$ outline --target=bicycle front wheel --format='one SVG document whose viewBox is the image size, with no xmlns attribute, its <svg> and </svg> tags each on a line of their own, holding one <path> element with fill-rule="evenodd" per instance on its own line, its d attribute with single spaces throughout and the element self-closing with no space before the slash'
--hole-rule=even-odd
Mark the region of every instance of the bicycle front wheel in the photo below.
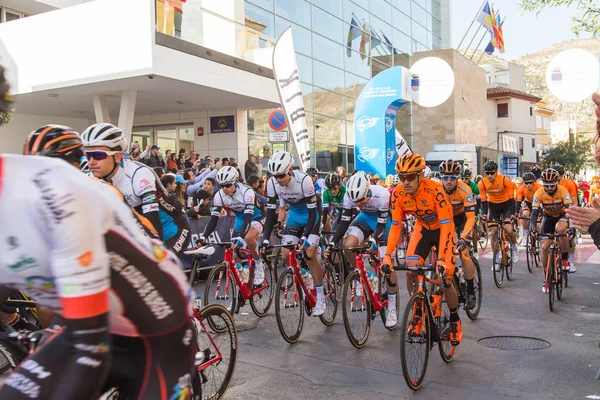
<svg viewBox="0 0 600 400">
<path fill-rule="evenodd" d="M 483 251 L 488 246 L 489 242 L 489 233 L 488 228 L 486 223 L 480 223 L 480 228 L 478 234 L 478 238 L 480 249 Z"/>
<path fill-rule="evenodd" d="M 556 275 L 555 280 L 557 298 L 560 302 L 562 299 L 563 277 L 565 273 L 564 269 L 563 268 L 562 259 L 557 256 L 556 263 L 557 273 L 557 277 Z"/>
<path fill-rule="evenodd" d="M 504 277 L 504 269 L 502 253 L 502 248 L 501 250 L 502 242 L 500 239 L 497 239 L 494 244 L 493 248 L 492 261 L 492 266 L 493 274 L 495 285 L 499 288 L 502 286 Z"/>
<path fill-rule="evenodd" d="M 473 262 L 474 266 L 474 274 L 473 278 L 474 292 L 476 299 L 476 306 L 471 310 L 466 310 L 466 313 L 469 319 L 473 320 L 477 319 L 479 313 L 481 308 L 482 300 L 482 276 L 480 267 L 478 261 L 473 257 L 471 257 L 471 261 Z"/>
<path fill-rule="evenodd" d="M 535 245 L 533 237 L 530 233 L 527 238 L 526 245 L 526 258 L 528 270 L 531 274 L 533 271 L 533 267 L 535 262 L 534 259 L 535 259 L 534 246 Z"/>
<path fill-rule="evenodd" d="M 512 259 L 512 254 L 507 254 L 506 260 L 507 258 L 507 263 L 505 267 L 505 271 L 507 280 L 510 281 L 512 280 L 513 272 L 513 267 L 515 260 Z"/>
<path fill-rule="evenodd" d="M 205 288 L 205 298 L 206 304 L 218 304 L 226 308 L 233 315 L 237 305 L 237 285 L 232 274 L 228 269 L 227 264 L 223 263 L 214 267 L 210 273 Z M 212 328 L 217 330 L 221 328 L 220 326 L 212 324 L 212 319 L 210 321 Z"/>
<path fill-rule="evenodd" d="M 204 307 L 191 318 L 196 331 L 198 347 L 197 359 L 202 359 L 202 363 L 196 367 L 202 384 L 202 398 L 210 400 L 222 399 L 230 384 L 235 369 L 238 352 L 238 338 L 233 318 L 225 307 L 216 304 L 212 304 Z M 214 321 L 219 320 L 219 326 L 227 327 L 222 331 L 216 331 L 211 328 L 211 324 L 207 324 L 206 321 Z"/>
<path fill-rule="evenodd" d="M 550 311 L 554 311 L 554 277 L 555 259 L 554 254 L 551 253 L 549 256 L 548 277 L 548 291 L 549 305 Z"/>
<path fill-rule="evenodd" d="M 337 312 L 338 305 L 337 296 L 337 290 L 335 282 L 336 281 L 335 272 L 332 266 L 327 261 L 322 265 L 323 269 L 323 288 L 326 301 L 326 310 L 324 314 L 319 317 L 321 321 L 324 325 L 329 326 L 334 323 Z"/>
<path fill-rule="evenodd" d="M 354 347 L 361 348 L 366 345 L 370 333 L 371 321 L 371 306 L 369 297 L 366 292 L 365 283 L 361 281 L 361 276 L 359 271 L 355 269 L 348 277 L 345 283 L 342 297 L 344 326 L 349 340 Z"/>
<path fill-rule="evenodd" d="M 287 268 L 279 277 L 275 293 L 275 314 L 278 327 L 281 334 L 285 341 L 289 343 L 295 343 L 299 338 L 303 328 L 305 304 L 301 287 L 295 280 L 293 269 Z"/>
<path fill-rule="evenodd" d="M 422 385 L 427 369 L 431 344 L 431 339 L 429 314 L 427 308 L 427 300 L 423 292 L 417 292 L 411 296 L 406 307 L 402 322 L 401 345 L 400 343 L 402 370 L 405 381 L 409 388 L 413 390 L 418 390 Z"/>
<path fill-rule="evenodd" d="M 444 298 L 441 305 L 440 317 L 434 319 L 436 323 L 439 335 L 438 347 L 441 356 L 444 362 L 447 363 L 451 362 L 453 356 L 455 351 L 455 347 L 450 342 L 450 311 Z"/>
<path fill-rule="evenodd" d="M 257 287 L 252 284 L 252 294 L 250 298 L 250 305 L 255 315 L 262 317 L 266 315 L 272 303 L 275 290 L 275 272 L 273 266 L 269 263 L 263 263 L 265 279 L 261 285 Z"/>
</svg>

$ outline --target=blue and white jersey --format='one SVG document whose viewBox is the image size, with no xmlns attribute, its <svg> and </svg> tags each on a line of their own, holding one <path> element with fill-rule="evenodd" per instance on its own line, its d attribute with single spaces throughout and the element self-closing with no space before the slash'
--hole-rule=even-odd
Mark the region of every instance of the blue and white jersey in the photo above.
<svg viewBox="0 0 600 400">
<path fill-rule="evenodd" d="M 236 191 L 230 196 L 224 193 L 223 189 L 219 190 L 214 197 L 213 204 L 212 215 L 219 216 L 222 207 L 226 207 L 231 210 L 236 214 L 236 217 L 242 217 L 247 213 L 254 213 L 253 219 L 257 219 L 263 216 L 262 215 L 260 208 L 256 207 L 256 194 L 253 189 L 246 185 L 238 182 L 236 185 Z"/>
<path fill-rule="evenodd" d="M 386 188 L 378 185 L 371 185 L 370 187 L 371 197 L 367 203 L 367 204 L 360 208 L 361 212 L 372 215 L 377 215 L 381 212 L 389 212 L 390 194 Z M 343 200 L 343 208 L 349 210 L 357 206 L 355 202 L 351 200 L 350 195 L 346 193 Z"/>
<path fill-rule="evenodd" d="M 303 172 L 299 171 L 294 171 L 287 186 L 281 186 L 274 177 L 270 178 L 267 184 L 267 198 L 282 201 L 290 205 L 291 211 L 305 212 L 309 209 L 316 208 L 317 204 L 315 188 L 313 184 L 310 176 Z M 270 209 L 276 209 L 276 202 L 271 202 L 266 206 Z"/>
</svg>

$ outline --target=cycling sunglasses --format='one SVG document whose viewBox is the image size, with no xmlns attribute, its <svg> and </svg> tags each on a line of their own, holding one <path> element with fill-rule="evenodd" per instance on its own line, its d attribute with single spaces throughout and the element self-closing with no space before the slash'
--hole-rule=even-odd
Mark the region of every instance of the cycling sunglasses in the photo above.
<svg viewBox="0 0 600 400">
<path fill-rule="evenodd" d="M 534 182 L 532 181 L 528 182 L 524 182 L 524 185 L 533 185 Z"/>
<path fill-rule="evenodd" d="M 98 161 L 107 159 L 108 157 L 122 152 L 118 151 L 108 151 L 96 150 L 94 151 L 87 151 L 85 152 L 85 156 L 88 161 L 92 159 L 93 157 L 93 159 Z"/>
<path fill-rule="evenodd" d="M 219 185 L 223 188 L 229 188 L 233 186 L 235 184 L 231 183 L 227 183 Z"/>
<path fill-rule="evenodd" d="M 451 175 L 445 175 L 441 177 L 442 180 L 447 181 L 455 181 L 459 178 L 457 176 Z"/>
<path fill-rule="evenodd" d="M 288 175 L 286 172 L 285 174 L 281 174 L 275 175 L 274 176 L 275 179 L 280 180 L 287 176 Z"/>
<path fill-rule="evenodd" d="M 490 175 L 494 175 L 498 172 L 496 171 L 491 172 L 487 171 L 486 173 L 485 171 L 485 175 L 492 176 Z"/>
<path fill-rule="evenodd" d="M 407 182 L 411 182 L 413 181 L 417 178 L 418 174 L 408 174 L 406 175 L 399 175 L 399 179 L 402 183 Z"/>
</svg>

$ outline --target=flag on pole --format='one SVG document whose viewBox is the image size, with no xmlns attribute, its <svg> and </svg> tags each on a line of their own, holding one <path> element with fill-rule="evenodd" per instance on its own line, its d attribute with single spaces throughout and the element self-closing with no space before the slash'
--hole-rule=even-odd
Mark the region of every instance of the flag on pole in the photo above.
<svg viewBox="0 0 600 400">
<path fill-rule="evenodd" d="M 372 49 L 382 44 L 382 42 L 374 29 L 370 24 L 368 25 L 371 37 L 371 49 Z"/>
<path fill-rule="evenodd" d="M 364 22 L 363 20 L 363 31 L 361 37 L 360 47 L 359 50 L 361 53 L 361 59 L 363 60 L 367 57 L 367 53 L 366 46 L 369 43 L 370 39 L 370 33 L 368 28 Z"/>
<path fill-rule="evenodd" d="M 489 54 L 487 55 L 492 55 L 495 49 L 492 41 L 490 39 L 490 41 L 485 49 L 485 53 Z"/>
<path fill-rule="evenodd" d="M 391 53 L 395 55 L 400 53 L 398 53 L 398 52 L 393 46 L 391 42 L 388 37 L 387 37 L 383 31 L 380 31 L 381 34 L 386 44 L 386 46 Z"/>
<path fill-rule="evenodd" d="M 350 57 L 351 53 L 352 41 L 362 35 L 362 32 L 359 24 L 354 17 L 355 16 L 352 16 L 350 29 L 349 29 L 347 41 L 347 56 Z"/>
<path fill-rule="evenodd" d="M 481 10 L 476 19 L 477 21 L 487 29 L 493 32 L 493 22 L 492 13 L 490 9 L 489 2 L 486 0 Z"/>
<path fill-rule="evenodd" d="M 493 37 L 492 42 L 494 46 L 501 54 L 505 52 L 502 27 L 502 23 L 499 14 L 492 7 L 493 30 Z"/>
</svg>

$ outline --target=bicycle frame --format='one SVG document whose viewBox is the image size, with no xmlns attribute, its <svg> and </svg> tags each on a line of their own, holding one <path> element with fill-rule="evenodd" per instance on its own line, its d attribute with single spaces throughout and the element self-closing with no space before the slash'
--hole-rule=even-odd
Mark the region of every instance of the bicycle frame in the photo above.
<svg viewBox="0 0 600 400">
<path fill-rule="evenodd" d="M 196 367 L 196 370 L 200 372 L 210 366 L 221 361 L 223 357 L 221 352 L 206 328 L 205 324 L 198 310 L 193 309 L 194 319 L 200 323 L 202 332 L 208 337 L 210 342 L 213 347 L 217 352 L 217 356 L 211 359 L 204 361 Z"/>
<path fill-rule="evenodd" d="M 400 267 L 399 270 L 411 271 L 417 278 L 416 291 L 423 294 L 426 301 L 426 307 L 429 318 L 429 321 L 433 321 L 438 315 L 437 310 L 438 306 L 441 312 L 443 293 L 441 293 L 442 289 L 442 282 L 439 278 L 439 274 L 436 270 L 436 267 L 433 265 L 413 267 Z M 432 291 L 432 294 L 436 294 L 440 296 L 440 301 L 433 304 L 430 299 L 425 288 L 427 283 L 435 285 L 435 290 Z M 439 332 L 436 324 L 433 323 L 430 325 L 434 327 L 433 332 L 432 343 L 441 341 L 441 332 Z M 429 271 L 431 275 L 438 278 L 431 278 L 426 276 Z M 420 323 L 425 325 L 425 319 L 421 317 Z M 426 326 L 425 329 L 429 329 Z"/>
<path fill-rule="evenodd" d="M 247 255 L 248 264 L 252 266 L 250 272 L 248 283 L 243 282 L 233 260 L 233 254 L 234 250 L 230 247 L 225 247 L 224 262 L 228 265 L 225 279 L 225 288 L 226 294 L 229 294 L 229 281 L 230 274 L 233 274 L 236 283 L 240 290 L 240 292 L 245 300 L 247 300 L 251 297 L 261 292 L 269 287 L 269 284 L 266 280 L 264 285 L 256 289 L 252 290 L 252 284 L 251 284 L 254 274 L 254 268 L 253 257 L 250 251 L 246 249 L 240 249 L 238 250 Z M 219 277 L 217 284 L 217 293 L 222 282 L 222 277 Z"/>
<path fill-rule="evenodd" d="M 298 265 L 297 258 L 297 253 L 295 247 L 288 247 L 289 251 L 288 260 L 288 266 L 292 268 L 294 272 L 294 280 L 293 284 L 294 296 L 294 301 L 297 302 L 298 300 L 297 286 L 295 285 L 299 282 L 308 304 L 310 307 L 314 307 L 316 304 L 316 288 L 310 291 L 302 278 L 301 271 Z M 287 295 L 288 287 L 284 291 L 284 299 L 287 299 Z M 306 269 L 310 271 L 310 267 Z M 308 267 L 307 265 L 303 267 Z"/>
<path fill-rule="evenodd" d="M 374 291 L 369 278 L 368 278 L 363 258 L 364 253 L 360 252 L 356 252 L 356 269 L 360 270 L 361 278 L 363 285 L 363 294 L 365 285 L 366 286 L 368 295 L 373 306 L 375 312 L 379 312 L 387 306 L 388 300 L 381 301 L 381 295 L 380 291 L 374 292 Z M 372 257 L 373 262 L 373 267 L 378 277 L 378 284 L 381 289 L 381 282 L 382 278 L 380 260 L 375 257 Z M 354 250 L 352 249 L 341 249 L 344 250 Z"/>
<path fill-rule="evenodd" d="M 559 268 L 558 261 L 559 262 L 562 263 L 562 258 L 558 258 L 561 254 L 559 238 L 562 237 L 566 237 L 569 235 L 563 234 L 555 234 L 553 235 L 551 234 L 547 237 L 552 241 L 548 249 L 549 253 L 548 254 L 545 276 L 546 281 L 549 285 L 556 282 L 548 282 L 549 271 L 550 269 L 551 257 L 555 258 L 558 262 L 555 263 L 554 268 L 554 276 L 557 283 L 558 279 L 558 266 Z"/>
</svg>

